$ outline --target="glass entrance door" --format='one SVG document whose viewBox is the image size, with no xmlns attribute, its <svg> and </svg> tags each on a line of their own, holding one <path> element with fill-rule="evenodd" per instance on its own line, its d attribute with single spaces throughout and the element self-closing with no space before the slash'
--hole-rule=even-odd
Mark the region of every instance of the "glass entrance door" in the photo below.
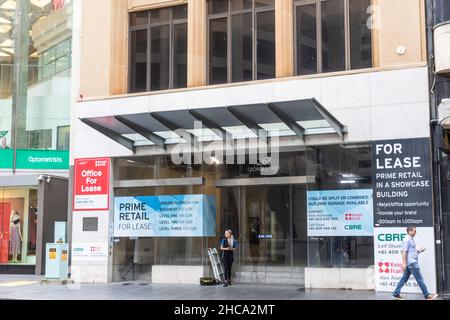
<svg viewBox="0 0 450 320">
<path fill-rule="evenodd" d="M 244 248 L 243 265 L 265 265 L 282 266 L 289 265 L 291 260 L 291 246 L 290 242 L 291 236 L 291 222 L 290 186 L 259 186 L 255 187 L 245 187 L 245 213 L 241 217 L 241 225 L 245 227 L 242 235 L 246 244 Z"/>
</svg>

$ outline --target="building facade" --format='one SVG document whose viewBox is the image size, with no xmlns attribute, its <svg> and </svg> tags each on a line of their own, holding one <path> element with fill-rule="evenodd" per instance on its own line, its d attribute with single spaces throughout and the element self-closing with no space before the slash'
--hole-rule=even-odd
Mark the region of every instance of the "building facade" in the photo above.
<svg viewBox="0 0 450 320">
<path fill-rule="evenodd" d="M 0 197 L 0 273 L 42 273 L 42 249 L 48 234 L 52 234 L 53 227 L 47 228 L 47 224 L 52 225 L 54 219 L 67 221 L 66 204 L 62 199 L 53 199 L 58 210 L 65 210 L 60 214 L 55 216 L 49 211 L 43 212 L 39 204 L 44 194 L 45 184 L 54 184 L 67 189 L 69 173 L 69 148 L 70 136 L 72 9 L 71 1 L 60 1 L 17 0 L 17 1 L 0 1 L 0 43 Z M 18 224 L 13 222 L 18 216 Z"/>
<path fill-rule="evenodd" d="M 73 188 L 70 214 L 72 253 L 71 278 L 83 282 L 108 282 L 140 279 L 158 283 L 198 283 L 198 278 L 210 272 L 207 248 L 217 248 L 224 230 L 231 229 L 238 242 L 233 275 L 238 282 L 295 284 L 309 288 L 341 288 L 391 290 L 401 273 L 399 249 L 407 224 L 417 224 L 421 240 L 428 249 L 421 266 L 431 290 L 437 291 L 436 259 L 434 227 L 426 20 L 425 2 L 418 0 L 240 0 L 80 1 L 74 0 L 73 87 L 79 97 L 72 110 L 71 159 Z M 419 289 L 414 282 L 408 290 L 414 292 Z"/>
</svg>

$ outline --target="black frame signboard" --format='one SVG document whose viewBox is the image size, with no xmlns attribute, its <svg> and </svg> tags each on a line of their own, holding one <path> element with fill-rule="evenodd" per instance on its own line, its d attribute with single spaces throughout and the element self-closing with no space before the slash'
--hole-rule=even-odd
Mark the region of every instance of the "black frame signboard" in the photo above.
<svg viewBox="0 0 450 320">
<path fill-rule="evenodd" d="M 433 227 L 432 193 L 431 143 L 429 138 L 412 139 L 374 141 L 372 145 L 373 163 L 373 174 L 372 179 L 373 183 L 374 223 L 374 227 L 404 227 L 412 224 L 418 227 Z"/>
</svg>

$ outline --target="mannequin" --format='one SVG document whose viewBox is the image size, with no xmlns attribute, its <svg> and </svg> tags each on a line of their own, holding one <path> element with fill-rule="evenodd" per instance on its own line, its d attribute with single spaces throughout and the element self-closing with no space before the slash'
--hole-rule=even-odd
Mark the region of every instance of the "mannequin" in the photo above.
<svg viewBox="0 0 450 320">
<path fill-rule="evenodd" d="M 10 224 L 10 247 L 9 245 L 10 254 L 12 254 L 13 258 L 12 263 L 18 263 L 17 256 L 21 251 L 21 249 L 22 235 L 20 229 L 21 229 L 20 220 L 20 215 L 14 210 L 13 209 L 11 213 Z"/>
</svg>

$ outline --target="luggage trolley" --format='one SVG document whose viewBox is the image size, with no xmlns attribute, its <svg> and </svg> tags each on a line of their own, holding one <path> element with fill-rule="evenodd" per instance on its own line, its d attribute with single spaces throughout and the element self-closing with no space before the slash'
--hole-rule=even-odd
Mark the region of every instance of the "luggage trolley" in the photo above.
<svg viewBox="0 0 450 320">
<path fill-rule="evenodd" d="M 220 284 L 225 282 L 225 276 L 223 267 L 217 251 L 216 248 L 208 248 L 208 256 L 209 256 L 213 271 L 216 282 Z"/>
</svg>

